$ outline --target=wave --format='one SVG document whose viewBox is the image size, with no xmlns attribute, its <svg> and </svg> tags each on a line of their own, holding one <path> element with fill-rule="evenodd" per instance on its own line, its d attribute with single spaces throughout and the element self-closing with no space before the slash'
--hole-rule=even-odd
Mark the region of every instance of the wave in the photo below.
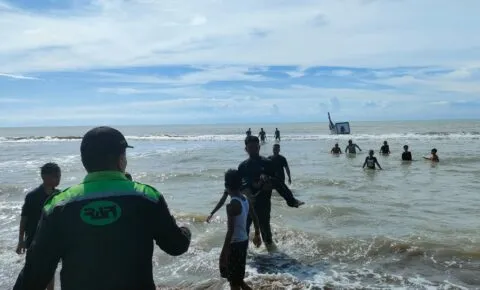
<svg viewBox="0 0 480 290">
<path fill-rule="evenodd" d="M 474 132 L 460 132 L 456 133 L 448 132 L 403 133 L 375 134 L 329 135 L 331 134 L 291 134 L 282 136 L 282 140 L 287 141 L 304 141 L 327 140 L 345 140 L 353 138 L 358 140 L 373 139 L 449 139 L 480 139 L 480 132 L 472 131 Z M 126 138 L 130 140 L 149 141 L 242 141 L 246 137 L 242 134 L 222 134 L 200 135 L 180 135 L 162 134 L 160 135 L 147 135 L 143 136 L 127 135 Z M 53 142 L 80 141 L 83 136 L 29 136 L 27 137 L 0 137 L 0 143 L 27 142 Z M 271 141 L 274 139 L 267 139 L 267 142 Z"/>
</svg>

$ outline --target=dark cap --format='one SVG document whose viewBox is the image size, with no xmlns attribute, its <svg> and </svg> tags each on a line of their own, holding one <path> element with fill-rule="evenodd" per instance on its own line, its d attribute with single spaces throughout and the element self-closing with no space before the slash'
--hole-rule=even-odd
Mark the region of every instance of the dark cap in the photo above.
<svg viewBox="0 0 480 290">
<path fill-rule="evenodd" d="M 121 153 L 127 148 L 134 148 L 131 146 L 129 146 L 123 134 L 119 131 L 113 128 L 105 126 L 100 126 L 102 127 L 97 127 L 90 130 L 83 136 L 80 149 L 82 156 L 83 154 L 94 155 L 98 154 L 102 155 Z"/>
</svg>

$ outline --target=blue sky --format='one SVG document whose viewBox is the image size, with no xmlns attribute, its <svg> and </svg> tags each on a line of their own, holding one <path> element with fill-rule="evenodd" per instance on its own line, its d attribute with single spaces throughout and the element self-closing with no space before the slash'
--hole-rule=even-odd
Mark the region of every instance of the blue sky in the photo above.
<svg viewBox="0 0 480 290">
<path fill-rule="evenodd" d="M 472 0 L 451 1 L 447 0 L 349 0 L 245 1 L 195 0 L 0 0 L 0 126 L 43 126 L 54 125 L 227 123 L 294 122 L 326 122 L 326 113 L 330 110 L 335 120 L 402 120 L 478 118 L 480 114 L 480 19 L 477 15 L 480 10 L 480 1 Z"/>
</svg>

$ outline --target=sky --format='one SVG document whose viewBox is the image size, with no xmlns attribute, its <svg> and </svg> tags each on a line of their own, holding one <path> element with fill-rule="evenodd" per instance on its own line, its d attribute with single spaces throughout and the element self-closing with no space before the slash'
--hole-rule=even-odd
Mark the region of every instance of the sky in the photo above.
<svg viewBox="0 0 480 290">
<path fill-rule="evenodd" d="M 379 120 L 476 119 L 480 117 L 480 21 L 480 1 L 472 0 L 236 0 L 0 0 L 0 126 L 121 125 L 160 124 L 317 122 L 327 122 L 327 112 L 331 112 L 334 121 Z"/>
</svg>

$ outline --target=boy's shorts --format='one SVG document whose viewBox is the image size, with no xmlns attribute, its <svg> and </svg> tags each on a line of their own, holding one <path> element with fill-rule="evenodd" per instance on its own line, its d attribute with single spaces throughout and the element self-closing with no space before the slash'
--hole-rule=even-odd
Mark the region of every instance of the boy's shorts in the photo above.
<svg viewBox="0 0 480 290">
<path fill-rule="evenodd" d="M 227 278 L 231 285 L 241 285 L 244 279 L 245 275 L 246 260 L 247 254 L 248 245 L 249 241 L 247 239 L 246 241 L 231 243 L 230 246 L 230 250 L 227 269 L 220 269 L 221 275 L 223 278 Z"/>
</svg>

